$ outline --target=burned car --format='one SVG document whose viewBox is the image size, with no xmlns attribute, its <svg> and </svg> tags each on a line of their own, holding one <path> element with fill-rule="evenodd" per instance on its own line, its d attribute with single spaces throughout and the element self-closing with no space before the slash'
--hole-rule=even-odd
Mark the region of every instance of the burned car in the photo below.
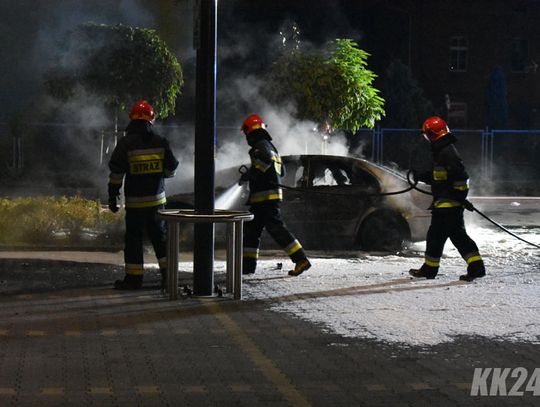
<svg viewBox="0 0 540 407">
<path fill-rule="evenodd" d="M 321 155 L 293 155 L 281 157 L 285 168 L 282 210 L 283 219 L 289 228 L 307 249 L 336 249 L 378 251 L 399 250 L 407 241 L 420 241 L 425 239 L 430 220 L 430 213 L 427 209 L 432 197 L 413 190 L 397 195 L 377 195 L 383 193 L 406 190 L 409 185 L 405 176 L 398 172 L 362 159 L 350 157 Z M 237 167 L 216 172 L 216 209 L 246 209 L 245 203 L 248 195 L 247 186 L 238 186 L 239 171 Z M 168 196 L 168 208 L 193 208 L 193 193 Z M 263 248 L 274 247 L 272 239 L 263 234 Z M 423 184 L 422 189 L 430 189 Z"/>
</svg>

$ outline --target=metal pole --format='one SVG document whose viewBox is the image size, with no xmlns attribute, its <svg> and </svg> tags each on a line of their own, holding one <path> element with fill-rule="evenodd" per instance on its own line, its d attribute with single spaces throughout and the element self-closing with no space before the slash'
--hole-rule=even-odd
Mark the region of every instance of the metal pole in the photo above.
<svg viewBox="0 0 540 407">
<path fill-rule="evenodd" d="M 168 270 L 167 284 L 167 288 L 170 300 L 176 300 L 178 297 L 178 260 L 179 242 L 178 223 L 173 220 L 168 220 L 167 223 L 168 233 L 167 246 L 168 254 L 167 259 L 168 263 L 167 272 Z"/>
<path fill-rule="evenodd" d="M 227 223 L 226 240 L 227 247 L 226 252 L 226 287 L 227 293 L 233 292 L 235 275 L 234 271 L 235 259 L 235 222 Z"/>
<path fill-rule="evenodd" d="M 235 222 L 236 223 L 235 227 L 234 262 L 235 265 L 234 269 L 234 299 L 238 300 L 242 299 L 242 262 L 243 228 L 243 222 L 244 221 L 240 220 Z"/>
<path fill-rule="evenodd" d="M 489 182 L 491 182 L 493 177 L 493 169 L 494 149 L 494 132 L 493 129 L 489 135 L 489 177 L 488 175 Z"/>
<path fill-rule="evenodd" d="M 196 78 L 196 110 L 195 143 L 195 211 L 202 214 L 213 214 L 215 202 L 214 190 L 215 162 L 216 83 L 217 63 L 217 0 L 198 0 L 195 5 L 195 16 L 199 17 L 195 25 L 197 32 L 194 33 L 195 43 L 197 47 Z M 194 294 L 201 296 L 211 296 L 213 292 L 214 250 L 214 223 L 202 224 L 195 224 L 194 231 Z"/>
<path fill-rule="evenodd" d="M 103 163 L 103 159 L 104 145 L 104 132 L 102 129 L 101 134 L 100 152 L 100 167 Z"/>
</svg>

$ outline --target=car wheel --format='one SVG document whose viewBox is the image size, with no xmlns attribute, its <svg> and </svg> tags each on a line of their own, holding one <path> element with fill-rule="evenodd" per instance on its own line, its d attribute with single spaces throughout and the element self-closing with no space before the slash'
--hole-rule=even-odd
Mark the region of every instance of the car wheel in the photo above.
<svg viewBox="0 0 540 407">
<path fill-rule="evenodd" d="M 384 209 L 373 212 L 361 224 L 357 237 L 357 243 L 362 250 L 371 251 L 394 251 L 402 249 L 405 243 L 410 237 L 409 227 L 401 215 L 393 211 Z"/>
</svg>

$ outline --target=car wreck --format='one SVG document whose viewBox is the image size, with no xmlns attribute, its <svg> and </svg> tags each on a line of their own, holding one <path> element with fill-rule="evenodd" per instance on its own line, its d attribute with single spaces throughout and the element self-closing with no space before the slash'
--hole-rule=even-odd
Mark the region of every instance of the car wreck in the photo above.
<svg viewBox="0 0 540 407">
<path fill-rule="evenodd" d="M 430 221 L 429 206 L 432 198 L 413 189 L 397 195 L 383 195 L 390 192 L 406 190 L 410 186 L 405 175 L 392 169 L 378 165 L 363 159 L 351 157 L 322 155 L 292 155 L 281 157 L 285 168 L 285 175 L 282 180 L 283 192 L 282 215 L 288 227 L 308 249 L 337 250 L 393 251 L 402 249 L 409 242 L 424 241 Z M 216 172 L 216 209 L 246 209 L 247 187 L 238 185 L 238 166 Z M 192 192 L 168 196 L 168 208 L 193 208 L 194 196 Z M 272 239 L 263 234 L 264 247 L 273 247 Z M 423 185 L 422 189 L 430 190 L 428 186 Z"/>
</svg>

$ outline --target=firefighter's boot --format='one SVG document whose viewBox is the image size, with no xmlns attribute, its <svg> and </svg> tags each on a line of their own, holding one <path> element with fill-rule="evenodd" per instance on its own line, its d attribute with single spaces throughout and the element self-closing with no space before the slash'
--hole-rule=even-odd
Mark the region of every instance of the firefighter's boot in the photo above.
<svg viewBox="0 0 540 407">
<path fill-rule="evenodd" d="M 297 276 L 301 274 L 305 271 L 309 269 L 311 266 L 311 264 L 307 258 L 299 261 L 295 263 L 295 267 L 294 269 L 289 271 L 288 274 L 292 276 Z"/>
<path fill-rule="evenodd" d="M 435 278 L 438 272 L 438 267 L 429 266 L 425 264 L 424 264 L 419 268 L 421 269 L 410 269 L 409 272 L 410 275 L 416 278 L 420 278 L 433 279 Z"/>
<path fill-rule="evenodd" d="M 121 290 L 136 290 L 141 288 L 142 286 L 143 275 L 129 275 L 127 274 L 124 278 L 123 280 L 116 280 L 114 284 L 114 289 Z"/>
<path fill-rule="evenodd" d="M 462 275 L 458 278 L 462 281 L 473 281 L 474 279 L 483 277 L 486 275 L 485 268 L 484 264 L 482 260 L 478 260 L 471 263 L 469 265 L 467 269 L 467 274 L 463 275 Z"/>
</svg>

